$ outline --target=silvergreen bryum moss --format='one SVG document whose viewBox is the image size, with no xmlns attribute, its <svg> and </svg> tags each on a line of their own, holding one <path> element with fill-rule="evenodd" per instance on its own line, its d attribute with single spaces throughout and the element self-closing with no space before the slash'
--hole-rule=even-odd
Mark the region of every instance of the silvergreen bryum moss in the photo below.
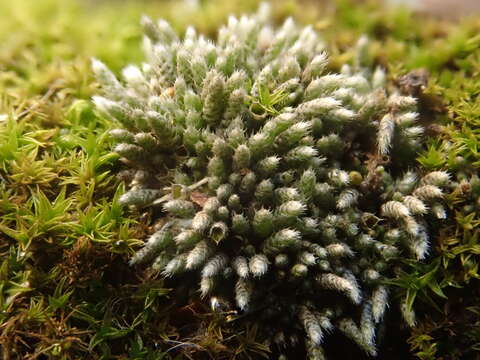
<svg viewBox="0 0 480 360">
<path fill-rule="evenodd" d="M 429 251 L 430 222 L 447 217 L 442 198 L 450 182 L 450 175 L 442 170 L 426 173 L 416 169 L 415 155 L 423 140 L 423 128 L 418 122 L 416 99 L 385 88 L 386 76 L 382 68 L 368 69 L 367 38 L 358 41 L 354 64 L 343 66 L 340 73 L 328 73 L 328 59 L 321 37 L 310 27 L 298 27 L 290 18 L 278 29 L 268 25 L 268 10 L 264 5 L 254 17 L 229 18 L 228 24 L 220 29 L 215 43 L 189 28 L 181 39 L 166 22 L 141 19 L 145 30 L 144 46 L 147 61 L 138 67 L 129 64 L 119 79 L 99 61 L 93 60 L 93 69 L 103 89 L 103 96 L 93 97 L 97 110 L 122 125 L 110 133 L 118 143 L 114 150 L 134 172 L 129 189 L 120 199 L 122 204 L 140 207 L 159 207 L 164 211 L 155 231 L 131 260 L 131 264 L 149 263 L 166 277 L 191 276 L 197 278 L 199 295 L 209 301 L 214 310 L 253 314 L 272 344 L 280 349 L 301 344 L 312 359 L 324 359 L 322 346 L 334 329 L 341 331 L 370 355 L 376 355 L 376 334 L 389 303 L 389 289 L 383 280 L 393 275 L 399 258 L 424 259 Z M 406 321 L 411 325 L 416 321 L 413 311 L 404 301 L 400 306 Z"/>
</svg>

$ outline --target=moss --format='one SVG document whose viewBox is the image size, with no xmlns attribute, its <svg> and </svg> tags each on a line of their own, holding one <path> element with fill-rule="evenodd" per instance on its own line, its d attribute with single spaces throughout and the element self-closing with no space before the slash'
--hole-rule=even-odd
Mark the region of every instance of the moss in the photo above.
<svg viewBox="0 0 480 360">
<path fill-rule="evenodd" d="M 125 265 L 148 230 L 148 213 L 139 221 L 112 201 L 120 196 L 122 190 L 116 177 L 120 165 L 109 153 L 111 144 L 104 134 L 113 125 L 95 115 L 88 100 L 97 88 L 90 71 L 90 57 L 95 56 L 117 71 L 126 63 L 141 61 L 137 46 L 141 31 L 138 20 L 143 12 L 154 18 L 167 18 L 180 32 L 191 22 L 204 33 L 213 34 L 229 12 L 250 11 L 256 8 L 256 1 L 240 2 L 203 0 L 199 13 L 185 11 L 174 1 L 107 1 L 95 6 L 90 2 L 49 0 L 41 1 L 0 1 L 0 115 L 0 137 L 0 327 L 3 358 L 115 358 L 154 359 L 184 353 L 194 356 L 257 357 L 269 350 L 257 341 L 257 328 L 251 327 L 236 331 L 197 304 L 179 308 L 180 301 L 168 297 L 168 286 L 151 271 L 135 272 Z M 419 324 L 410 334 L 411 353 L 422 359 L 478 357 L 478 264 L 478 229 L 479 224 L 478 181 L 469 181 L 479 164 L 479 76 L 480 66 L 478 19 L 464 20 L 459 24 L 412 16 L 405 10 L 381 10 L 371 1 L 358 3 L 351 0 L 338 0 L 335 6 L 321 6 L 314 2 L 282 2 L 275 7 L 278 20 L 289 14 L 320 29 L 333 56 L 332 70 L 353 59 L 353 52 L 344 52 L 365 32 L 371 37 L 372 62 L 386 67 L 391 82 L 421 66 L 430 72 L 428 85 L 423 93 L 423 117 L 434 117 L 442 126 L 431 131 L 436 135 L 419 155 L 419 163 L 428 168 L 454 171 L 467 181 L 450 199 L 448 223 L 431 242 L 434 248 L 429 263 L 411 264 L 411 271 L 398 276 L 398 296 L 416 292 L 413 305 L 419 315 Z M 403 349 L 408 330 L 400 329 L 398 342 L 388 338 L 379 358 L 394 358 L 387 348 L 394 345 Z M 413 289 L 400 281 L 409 277 L 428 279 Z M 399 327 L 393 317 L 388 326 Z"/>
</svg>

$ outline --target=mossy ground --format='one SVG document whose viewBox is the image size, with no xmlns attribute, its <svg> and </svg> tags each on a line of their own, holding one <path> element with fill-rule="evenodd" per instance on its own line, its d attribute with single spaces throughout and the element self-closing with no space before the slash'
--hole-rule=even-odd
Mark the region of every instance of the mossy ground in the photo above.
<svg viewBox="0 0 480 360">
<path fill-rule="evenodd" d="M 167 18 L 180 32 L 190 23 L 211 37 L 229 13 L 250 12 L 256 8 L 257 1 L 230 2 L 205 0 L 196 12 L 175 1 L 108 1 L 102 2 L 66 0 L 0 0 L 0 346 L 3 359 L 96 359 L 247 358 L 268 357 L 269 350 L 256 335 L 256 326 L 239 329 L 214 316 L 200 303 L 189 304 L 178 294 L 173 295 L 164 281 L 155 272 L 128 267 L 128 258 L 141 244 L 150 224 L 148 214 L 133 214 L 117 204 L 116 200 L 123 190 L 121 179 L 115 176 L 120 168 L 106 132 L 113 124 L 95 114 L 89 98 L 98 91 L 90 69 L 90 57 L 97 57 L 117 72 L 128 63 L 141 61 L 139 17 L 144 13 L 154 18 Z M 335 69 L 352 60 L 351 46 L 362 33 L 371 37 L 372 62 L 385 66 L 392 83 L 411 70 L 423 68 L 429 71 L 428 84 L 421 96 L 422 114 L 436 124 L 431 130 L 433 135 L 418 158 L 419 164 L 427 168 L 471 172 L 480 167 L 480 19 L 464 19 L 460 24 L 413 16 L 406 9 L 384 10 L 374 1 L 337 0 L 334 5 L 322 6 L 313 1 L 284 1 L 275 3 L 275 19 L 279 21 L 287 15 L 294 15 L 298 21 L 311 24 L 323 33 L 332 57 L 330 67 Z M 432 252 L 427 262 L 410 264 L 393 282 L 397 285 L 395 296 L 407 296 L 418 315 L 418 326 L 410 330 L 394 317 L 388 323 L 386 344 L 379 358 L 391 358 L 392 349 L 405 351 L 400 358 L 441 359 L 480 359 L 479 231 L 480 227 L 479 204 L 472 206 L 459 194 L 453 194 L 449 199 L 449 220 L 443 223 L 438 237 L 432 240 Z"/>
</svg>

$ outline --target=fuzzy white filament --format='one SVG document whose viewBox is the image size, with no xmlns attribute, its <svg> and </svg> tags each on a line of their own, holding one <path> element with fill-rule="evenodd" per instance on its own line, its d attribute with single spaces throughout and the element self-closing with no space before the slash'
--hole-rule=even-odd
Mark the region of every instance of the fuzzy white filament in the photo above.
<svg viewBox="0 0 480 360">
<path fill-rule="evenodd" d="M 254 277 L 260 277 L 264 275 L 267 272 L 268 268 L 269 261 L 268 261 L 267 257 L 261 254 L 257 254 L 250 259 L 249 263 L 249 267 L 250 271 Z"/>
<path fill-rule="evenodd" d="M 346 293 L 347 295 L 353 302 L 358 304 L 361 300 L 361 296 L 360 291 L 357 286 L 357 284 L 345 278 L 329 273 L 331 274 L 325 274 L 320 276 L 319 281 L 322 286 L 327 289 L 335 290 Z"/>
<path fill-rule="evenodd" d="M 378 145 L 378 149 L 380 154 L 385 155 L 389 153 L 389 150 L 392 145 L 392 142 L 394 134 L 395 124 L 395 119 L 391 114 L 387 114 L 380 120 L 377 138 Z"/>
</svg>

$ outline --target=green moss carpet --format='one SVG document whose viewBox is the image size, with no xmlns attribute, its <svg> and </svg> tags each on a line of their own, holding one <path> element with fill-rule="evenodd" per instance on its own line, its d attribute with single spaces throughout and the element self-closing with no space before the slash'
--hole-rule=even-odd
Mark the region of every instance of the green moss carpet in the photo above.
<svg viewBox="0 0 480 360">
<path fill-rule="evenodd" d="M 237 359 L 278 358 L 277 354 L 259 334 L 256 323 L 239 326 L 231 318 L 215 315 L 202 301 L 190 301 L 155 270 L 127 265 L 152 230 L 153 212 L 132 210 L 117 201 L 125 191 L 123 168 L 107 130 L 117 126 L 95 110 L 90 98 L 100 92 L 91 70 L 91 57 L 98 58 L 118 74 L 125 65 L 142 62 L 140 15 L 167 19 L 180 34 L 191 24 L 211 38 L 230 13 L 254 12 L 258 1 L 232 2 L 205 0 L 196 9 L 178 1 L 102 1 L 48 0 L 37 2 L 28 0 L 0 1 L 0 346 L 2 359 Z M 378 359 L 480 359 L 479 259 L 480 255 L 480 183 L 477 176 L 480 166 L 480 23 L 477 17 L 453 23 L 426 17 L 418 18 L 405 9 L 384 9 L 374 1 L 338 0 L 326 6 L 312 1 L 280 1 L 274 3 L 274 20 L 280 22 L 292 15 L 299 24 L 311 24 L 324 40 L 331 56 L 329 70 L 338 72 L 343 64 L 354 62 L 353 46 L 363 33 L 369 37 L 370 64 L 385 67 L 389 83 L 418 96 L 422 120 L 429 136 L 417 156 L 417 164 L 426 171 L 447 170 L 457 185 L 446 197 L 447 219 L 437 224 L 436 236 L 430 240 L 430 255 L 423 261 L 406 261 L 402 270 L 389 280 L 394 298 L 403 302 L 417 314 L 415 327 L 404 325 L 392 305 Z M 327 353 L 346 357 L 344 347 L 354 348 L 347 338 L 328 347 Z M 354 349 L 356 358 L 367 356 Z"/>
</svg>

